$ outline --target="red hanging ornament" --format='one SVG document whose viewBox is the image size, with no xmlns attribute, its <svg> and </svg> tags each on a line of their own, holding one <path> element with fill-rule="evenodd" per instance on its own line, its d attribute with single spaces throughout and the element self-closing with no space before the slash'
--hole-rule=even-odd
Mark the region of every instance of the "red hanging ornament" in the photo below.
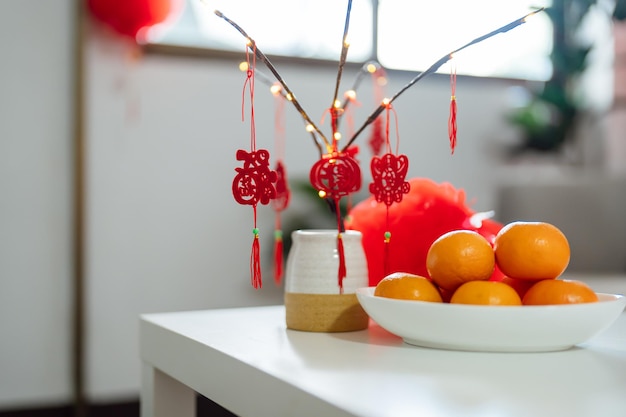
<svg viewBox="0 0 626 417">
<path fill-rule="evenodd" d="M 383 126 L 382 117 L 378 116 L 373 123 L 370 137 L 368 143 L 370 147 L 371 151 L 374 156 L 380 155 L 384 144 L 385 144 L 385 140 L 383 132 Z"/>
<path fill-rule="evenodd" d="M 276 188 L 276 193 L 275 197 L 272 201 L 272 206 L 276 213 L 275 222 L 275 228 L 274 265 L 274 278 L 277 285 L 281 282 L 283 274 L 283 237 L 281 223 L 281 212 L 286 209 L 289 203 L 291 193 L 289 188 L 284 164 L 280 161 L 277 161 L 275 170 L 277 177 L 275 188 Z"/>
<path fill-rule="evenodd" d="M 410 184 L 406 179 L 409 163 L 407 155 L 394 155 L 391 151 L 389 136 L 389 129 L 391 104 L 384 102 L 386 109 L 386 120 L 385 139 L 387 151 L 382 157 L 373 156 L 370 166 L 373 180 L 369 187 L 369 191 L 378 202 L 384 203 L 387 209 L 386 216 L 386 229 L 384 233 L 384 271 L 385 275 L 390 274 L 389 265 L 389 249 L 392 235 L 389 229 L 389 208 L 392 204 L 401 202 L 404 194 L 410 193 Z M 396 152 L 397 154 L 399 143 L 399 139 L 398 137 Z M 396 117 L 396 133 L 398 132 Z"/>
<path fill-rule="evenodd" d="M 277 180 L 277 173 L 269 168 L 269 161 L 270 155 L 268 151 L 264 149 L 249 152 L 245 150 L 241 149 L 236 152 L 236 159 L 243 162 L 243 166 L 235 169 L 237 173 L 233 181 L 232 186 L 233 195 L 238 204 L 255 206 L 259 203 L 265 205 L 276 197 L 276 190 L 274 184 Z"/>
<path fill-rule="evenodd" d="M 314 188 L 323 193 L 324 198 L 329 198 L 333 200 L 337 200 L 359 190 L 361 186 L 361 176 L 359 164 L 353 156 L 357 149 L 351 148 L 346 152 L 335 152 L 325 155 L 313 165 L 310 174 L 310 181 Z"/>
<path fill-rule="evenodd" d="M 185 4 L 184 0 L 87 0 L 87 6 L 91 13 L 95 18 L 120 34 L 131 38 L 140 43 L 146 43 L 147 30 L 165 22 L 169 20 L 174 20 L 182 11 Z"/>
<path fill-rule="evenodd" d="M 381 202 L 389 206 L 394 203 L 402 201 L 403 194 L 410 192 L 410 184 L 405 180 L 408 170 L 408 157 L 405 155 L 395 155 L 391 153 L 387 153 L 379 157 L 373 157 L 371 161 L 371 169 L 373 182 L 370 184 L 369 191 L 373 195 L 377 202 Z"/>
<path fill-rule="evenodd" d="M 387 79 L 386 72 L 383 67 L 373 64 L 368 64 L 368 70 L 372 77 L 374 93 L 374 100 L 378 103 L 382 102 L 385 97 L 385 87 L 387 83 Z M 371 134 L 368 142 L 372 155 L 376 156 L 381 154 L 386 139 L 385 138 L 383 130 L 383 123 L 382 116 L 378 116 L 373 122 L 372 125 Z"/>
<path fill-rule="evenodd" d="M 275 212 L 274 249 L 274 281 L 276 285 L 280 285 L 283 275 L 284 256 L 283 251 L 283 235 L 281 221 L 281 214 L 287 207 L 289 203 L 291 193 L 288 184 L 286 171 L 286 167 L 282 161 L 284 156 L 285 140 L 284 106 L 285 100 L 281 94 L 282 88 L 279 83 L 275 83 L 270 90 L 275 98 L 275 113 L 274 117 L 275 131 L 275 148 L 277 159 L 275 170 L 277 174 L 276 189 L 276 195 L 272 202 L 272 206 Z"/>
<path fill-rule="evenodd" d="M 234 198 L 240 205 L 252 205 L 254 218 L 252 253 L 250 262 L 252 286 L 259 289 L 262 285 L 260 258 L 259 230 L 257 226 L 257 207 L 259 203 L 266 205 L 277 196 L 274 184 L 277 180 L 277 173 L 269 168 L 270 153 L 264 149 L 257 150 L 256 145 L 255 117 L 254 112 L 254 73 L 256 52 L 251 60 L 250 48 L 256 48 L 252 45 L 246 48 L 247 65 L 246 78 L 243 89 L 242 108 L 242 120 L 244 116 L 245 90 L 249 86 L 251 123 L 250 144 L 251 148 L 250 152 L 241 149 L 236 152 L 236 159 L 243 162 L 243 166 L 235 169 L 237 173 L 232 184 L 232 190 Z"/>
<path fill-rule="evenodd" d="M 359 190 L 361 186 L 361 174 L 359 165 L 354 156 L 358 150 L 357 148 L 350 148 L 345 152 L 335 151 L 325 155 L 314 164 L 310 172 L 310 181 L 313 187 L 319 192 L 321 197 L 330 199 L 334 204 L 333 206 L 337 220 L 338 235 L 337 236 L 337 248 L 339 257 L 338 280 L 338 284 L 341 292 L 343 292 L 343 280 L 346 275 L 346 271 L 343 244 L 341 234 L 343 228 L 339 203 L 341 198 Z"/>
<path fill-rule="evenodd" d="M 457 113 L 456 90 L 456 68 L 454 65 L 451 71 L 451 95 L 450 110 L 450 114 L 448 122 L 448 129 L 450 143 L 451 153 L 453 155 L 456 147 L 457 139 Z"/>
</svg>

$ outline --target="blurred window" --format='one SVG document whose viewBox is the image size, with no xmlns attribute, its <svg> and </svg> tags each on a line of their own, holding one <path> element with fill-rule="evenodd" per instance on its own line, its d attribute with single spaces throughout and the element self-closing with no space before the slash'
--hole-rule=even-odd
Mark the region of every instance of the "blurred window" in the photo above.
<svg viewBox="0 0 626 417">
<path fill-rule="evenodd" d="M 459 0 L 415 1 L 393 0 L 353 0 L 348 39 L 350 43 L 348 61 L 361 63 L 371 59 L 377 60 L 386 68 L 421 72 L 447 53 L 482 35 L 519 18 L 542 5 L 542 1 L 517 0 L 513 1 L 485 0 L 470 2 Z M 152 35 L 151 43 L 216 50 L 245 51 L 245 39 L 239 32 L 213 13 L 216 8 L 244 29 L 266 55 L 311 58 L 336 61 L 340 55 L 346 13 L 347 1 L 329 0 L 231 0 L 225 1 L 187 0 L 187 5 L 178 20 L 165 31 Z M 551 68 L 548 56 L 552 47 L 550 20 L 541 12 L 519 28 L 497 35 L 458 54 L 454 63 L 458 74 L 488 77 L 546 80 L 550 77 Z M 449 68 L 443 66 L 440 71 L 448 72 Z"/>
</svg>

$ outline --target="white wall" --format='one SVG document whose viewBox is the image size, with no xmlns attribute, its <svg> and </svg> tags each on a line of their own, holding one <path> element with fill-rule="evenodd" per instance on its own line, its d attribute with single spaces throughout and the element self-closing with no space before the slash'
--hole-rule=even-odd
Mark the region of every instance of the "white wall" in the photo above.
<svg viewBox="0 0 626 417">
<path fill-rule="evenodd" d="M 72 190 L 72 40 L 73 22 L 70 0 L 45 1 L 4 1 L 0 2 L 0 408 L 35 402 L 47 403 L 67 401 L 71 393 L 70 372 L 70 317 Z"/>
<path fill-rule="evenodd" d="M 271 247 L 272 211 L 262 206 L 259 214 L 265 270 L 263 290 L 254 290 L 249 283 L 249 252 L 252 239 L 252 210 L 235 204 L 230 188 L 236 165 L 234 152 L 249 145 L 249 124 L 241 122 L 241 94 L 244 78 L 235 61 L 148 55 L 135 59 L 128 44 L 97 30 L 89 30 L 86 46 L 87 231 L 86 250 L 87 328 L 87 391 L 91 400 L 105 400 L 137 395 L 140 380 L 137 331 L 139 313 L 281 303 L 283 290 L 273 284 L 267 259 Z M 1 142 L 0 257 L 0 409 L 13 404 L 68 400 L 70 395 L 69 364 L 69 314 L 71 258 L 71 31 L 72 1 L 40 2 L 13 0 L 10 13 L 0 13 Z M 410 156 L 410 176 L 426 176 L 464 188 L 477 210 L 491 209 L 497 201 L 494 190 L 498 180 L 494 152 L 497 145 L 509 142 L 514 133 L 504 120 L 509 82 L 460 78 L 457 86 L 459 142 L 455 155 L 450 157 L 447 134 L 449 80 L 443 75 L 420 82 L 395 102 L 401 138 L 400 150 Z M 337 67 L 280 65 L 279 70 L 312 118 L 318 120 L 330 102 Z M 287 106 L 287 162 L 290 178 L 304 177 L 318 156 L 295 110 Z M 273 98 L 260 87 L 256 95 L 257 136 L 260 147 L 273 147 Z M 363 87 L 354 120 L 362 122 L 373 107 L 368 88 Z M 411 78 L 410 74 L 391 72 L 389 92 L 395 92 Z M 351 83 L 352 73 L 346 70 L 344 81 Z M 365 135 L 358 143 L 365 149 Z"/>
</svg>

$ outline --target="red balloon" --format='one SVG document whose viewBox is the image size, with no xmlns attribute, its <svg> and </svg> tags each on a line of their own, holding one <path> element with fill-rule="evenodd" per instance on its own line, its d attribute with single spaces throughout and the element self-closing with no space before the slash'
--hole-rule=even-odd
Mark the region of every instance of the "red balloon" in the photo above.
<svg viewBox="0 0 626 417">
<path fill-rule="evenodd" d="M 98 20 L 113 29 L 120 34 L 141 42 L 145 41 L 145 30 L 164 22 L 169 18 L 181 11 L 184 4 L 183 0 L 87 0 L 87 5 L 92 15 Z"/>
</svg>

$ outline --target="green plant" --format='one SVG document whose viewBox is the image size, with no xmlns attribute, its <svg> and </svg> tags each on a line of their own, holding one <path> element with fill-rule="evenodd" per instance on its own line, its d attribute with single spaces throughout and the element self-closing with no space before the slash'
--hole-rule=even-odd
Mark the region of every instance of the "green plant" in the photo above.
<svg viewBox="0 0 626 417">
<path fill-rule="evenodd" d="M 509 121 L 522 129 L 523 135 L 521 143 L 512 149 L 514 155 L 530 150 L 546 152 L 558 152 L 564 144 L 574 137 L 573 133 L 581 113 L 582 104 L 577 97 L 577 89 L 580 78 L 588 66 L 588 56 L 594 46 L 583 42 L 578 37 L 583 20 L 592 9 L 601 6 L 597 0 L 553 0 L 552 5 L 544 10 L 553 25 L 553 47 L 550 57 L 552 68 L 552 75 L 539 90 L 532 93 L 532 97 L 527 105 L 509 115 Z M 623 20 L 626 16 L 626 0 L 616 0 L 610 16 L 613 20 Z"/>
</svg>

